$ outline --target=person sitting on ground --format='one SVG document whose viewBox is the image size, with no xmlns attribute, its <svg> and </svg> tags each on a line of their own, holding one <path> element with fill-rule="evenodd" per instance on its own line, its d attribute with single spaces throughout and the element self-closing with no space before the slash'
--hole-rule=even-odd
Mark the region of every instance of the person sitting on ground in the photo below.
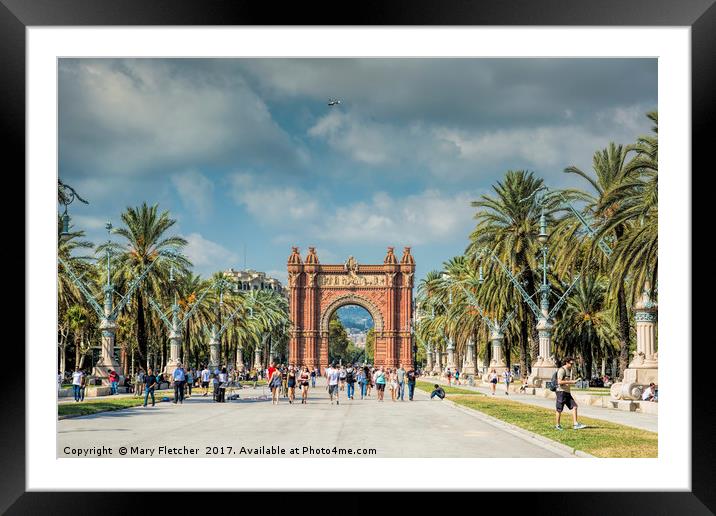
<svg viewBox="0 0 716 516">
<path fill-rule="evenodd" d="M 432 399 L 437 396 L 437 397 L 441 399 L 441 400 L 445 398 L 445 392 L 439 384 L 434 384 L 434 389 L 431 394 L 431 399 Z"/>
<path fill-rule="evenodd" d="M 527 378 L 523 378 L 521 381 L 521 385 L 519 391 L 521 393 L 526 393 L 526 392 L 528 385 L 528 380 Z"/>
<path fill-rule="evenodd" d="M 656 388 L 655 383 L 652 382 L 644 391 L 642 395 L 642 400 L 645 401 L 657 401 Z"/>
</svg>

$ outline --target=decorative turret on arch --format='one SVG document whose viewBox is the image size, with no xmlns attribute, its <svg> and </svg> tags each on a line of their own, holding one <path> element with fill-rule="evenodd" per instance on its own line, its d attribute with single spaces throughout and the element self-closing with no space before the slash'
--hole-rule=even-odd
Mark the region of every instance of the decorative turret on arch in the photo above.
<svg viewBox="0 0 716 516">
<path fill-rule="evenodd" d="M 320 264 L 315 248 L 309 247 L 308 255 L 302 261 L 299 248 L 294 248 L 288 260 L 290 314 L 292 326 L 289 348 L 289 362 L 294 365 L 324 368 L 328 365 L 328 330 L 330 317 L 339 307 L 353 304 L 365 308 L 374 319 L 376 340 L 374 361 L 376 365 L 388 367 L 411 366 L 413 362 L 413 346 L 411 328 L 413 303 L 412 294 L 415 262 L 410 252 L 410 247 L 405 247 L 400 262 L 396 259 L 393 246 L 389 248 L 382 264 L 372 265 L 360 264 L 351 256 L 342 264 Z"/>
</svg>

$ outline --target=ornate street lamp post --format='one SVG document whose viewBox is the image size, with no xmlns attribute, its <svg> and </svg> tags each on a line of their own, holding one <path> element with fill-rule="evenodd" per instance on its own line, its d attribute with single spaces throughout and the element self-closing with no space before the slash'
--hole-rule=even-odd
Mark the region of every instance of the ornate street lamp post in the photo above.
<svg viewBox="0 0 716 516">
<path fill-rule="evenodd" d="M 552 374 L 557 368 L 553 354 L 551 341 L 554 324 L 553 318 L 561 307 L 579 279 L 579 274 L 576 274 L 572 282 L 550 311 L 549 300 L 551 293 L 551 287 L 547 279 L 547 259 L 548 249 L 547 242 L 549 238 L 547 230 L 545 211 L 543 205 L 540 220 L 540 230 L 537 238 L 542 246 L 542 283 L 539 290 L 540 296 L 540 304 L 539 308 L 522 286 L 520 282 L 499 259 L 494 252 L 489 252 L 491 259 L 498 264 L 511 281 L 533 313 L 537 321 L 536 327 L 539 335 L 539 354 L 532 366 L 532 371 L 528 379 L 528 384 L 537 387 L 541 387 L 543 383 L 551 378 Z"/>
<path fill-rule="evenodd" d="M 101 339 L 102 343 L 100 360 L 94 365 L 93 375 L 100 378 L 105 382 L 108 382 L 109 371 L 119 369 L 119 365 L 114 355 L 114 348 L 117 325 L 116 318 L 129 301 L 141 282 L 160 260 L 156 259 L 130 284 L 125 295 L 121 299 L 117 305 L 113 307 L 114 286 L 111 281 L 111 241 L 108 237 L 108 244 L 106 248 L 106 271 L 107 281 L 103 289 L 104 295 L 104 302 L 102 307 L 97 301 L 89 289 L 74 272 L 68 263 L 58 255 L 58 261 L 64 268 L 73 282 L 80 290 L 100 320 Z M 166 251 L 160 251 L 159 256 L 173 256 L 173 254 Z M 109 221 L 105 227 L 110 235 L 112 226 Z"/>
<path fill-rule="evenodd" d="M 65 184 L 58 178 L 58 186 L 59 202 L 64 205 L 64 211 L 61 217 L 62 223 L 62 230 L 59 237 L 64 238 L 70 235 L 69 228 L 70 217 L 68 213 L 68 206 L 76 199 L 85 204 L 90 204 L 86 200 L 81 197 L 73 188 Z"/>
<path fill-rule="evenodd" d="M 216 287 L 217 281 L 203 291 L 194 303 L 192 307 L 180 318 L 180 309 L 177 290 L 175 286 L 174 291 L 174 299 L 171 308 L 171 320 L 167 317 L 158 302 L 148 295 L 149 303 L 156 312 L 167 329 L 169 333 L 170 347 L 170 355 L 164 370 L 166 374 L 171 375 L 176 368 L 179 362 L 179 354 L 183 340 L 183 330 L 187 322 L 194 314 L 194 313 L 208 293 Z M 176 280 L 174 276 L 174 267 L 170 268 L 170 276 L 169 280 L 170 284 L 175 285 Z"/>
</svg>

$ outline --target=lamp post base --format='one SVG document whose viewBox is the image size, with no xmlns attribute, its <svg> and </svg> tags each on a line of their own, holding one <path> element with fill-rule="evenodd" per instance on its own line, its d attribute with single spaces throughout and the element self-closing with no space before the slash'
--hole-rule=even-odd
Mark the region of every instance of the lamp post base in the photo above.
<svg viewBox="0 0 716 516">
<path fill-rule="evenodd" d="M 640 400 L 644 391 L 652 382 L 658 385 L 658 368 L 627 368 L 624 372 L 624 376 L 622 382 L 618 382 L 613 384 L 610 389 L 610 395 L 612 399 L 623 400 Z"/>
<path fill-rule="evenodd" d="M 120 366 L 118 361 L 115 359 L 100 359 L 95 365 L 92 372 L 92 376 L 98 378 L 102 381 L 102 385 L 109 385 L 109 372 L 112 370 L 119 373 Z"/>
<path fill-rule="evenodd" d="M 530 386 L 539 388 L 546 387 L 546 383 L 551 380 L 554 373 L 559 368 L 554 364 L 542 363 L 544 364 L 539 366 L 533 365 L 532 371 L 527 380 L 527 384 Z"/>
</svg>

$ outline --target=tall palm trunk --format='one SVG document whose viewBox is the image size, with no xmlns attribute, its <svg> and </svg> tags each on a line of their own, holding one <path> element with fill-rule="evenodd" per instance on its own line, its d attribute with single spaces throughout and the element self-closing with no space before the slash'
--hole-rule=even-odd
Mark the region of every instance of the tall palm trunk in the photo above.
<svg viewBox="0 0 716 516">
<path fill-rule="evenodd" d="M 74 340 L 75 348 L 75 366 L 76 368 L 79 364 L 81 351 L 81 336 L 78 332 L 77 334 L 76 332 Z"/>
<path fill-rule="evenodd" d="M 536 360 L 539 354 L 539 336 L 536 327 L 536 323 L 529 323 L 528 338 L 523 334 L 523 338 L 520 339 L 520 345 L 525 348 L 521 350 L 521 356 L 523 352 L 527 355 L 527 348 L 529 340 L 529 356 L 525 356 L 525 371 L 531 372 L 531 362 Z M 532 270 L 528 263 L 524 252 L 520 252 L 516 257 L 517 264 L 520 270 L 524 270 L 524 276 L 528 280 L 525 286 L 525 290 L 530 297 L 534 300 L 534 295 L 536 292 L 534 285 L 534 275 Z M 535 301 L 539 304 L 539 300 Z"/>
<path fill-rule="evenodd" d="M 120 347 L 120 358 L 122 369 L 123 376 L 127 377 L 129 374 L 129 362 L 127 350 L 127 343 L 123 342 Z"/>
<path fill-rule="evenodd" d="M 141 362 L 147 362 L 147 367 L 149 366 L 148 361 L 148 356 L 147 352 L 148 350 L 147 335 L 145 325 L 145 315 L 143 305 L 143 297 L 140 289 L 137 289 L 136 293 L 137 301 L 137 326 L 136 330 L 137 342 L 137 349 Z"/>
<path fill-rule="evenodd" d="M 621 381 L 623 379 L 624 372 L 628 366 L 629 360 L 629 354 L 630 332 L 629 322 L 624 284 L 624 280 L 620 280 L 619 288 L 617 293 L 618 315 L 619 337 L 619 367 L 618 376 Z M 618 242 L 623 237 L 624 229 L 622 225 L 615 227 L 615 234 Z"/>
<path fill-rule="evenodd" d="M 520 371 L 522 377 L 528 377 L 530 370 L 528 362 L 527 347 L 529 339 L 529 334 L 528 321 L 523 319 L 520 325 Z"/>
<path fill-rule="evenodd" d="M 619 366 L 618 375 L 620 380 L 622 380 L 625 371 L 628 366 L 629 360 L 629 345 L 630 341 L 629 336 L 630 331 L 628 315 L 626 303 L 626 296 L 624 290 L 623 283 L 619 289 L 617 297 L 618 307 L 619 331 Z"/>
</svg>

